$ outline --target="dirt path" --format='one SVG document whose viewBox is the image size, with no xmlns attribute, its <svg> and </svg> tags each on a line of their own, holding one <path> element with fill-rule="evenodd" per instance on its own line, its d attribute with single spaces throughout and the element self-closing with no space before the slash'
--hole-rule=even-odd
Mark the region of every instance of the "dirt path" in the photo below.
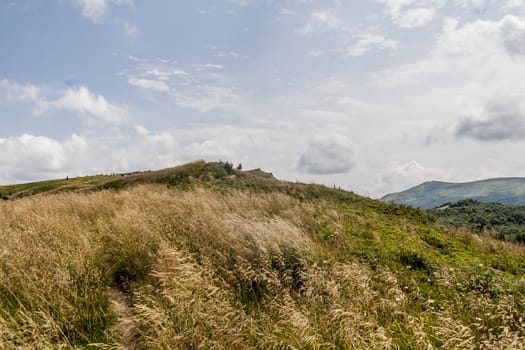
<svg viewBox="0 0 525 350">
<path fill-rule="evenodd" d="M 133 319 L 134 310 L 129 296 L 118 288 L 113 287 L 108 290 L 110 300 L 111 300 L 113 312 L 118 317 L 115 327 L 114 325 L 115 332 L 121 336 L 121 342 L 123 349 L 136 350 L 142 349 L 140 342 L 140 337 L 134 324 Z"/>
</svg>

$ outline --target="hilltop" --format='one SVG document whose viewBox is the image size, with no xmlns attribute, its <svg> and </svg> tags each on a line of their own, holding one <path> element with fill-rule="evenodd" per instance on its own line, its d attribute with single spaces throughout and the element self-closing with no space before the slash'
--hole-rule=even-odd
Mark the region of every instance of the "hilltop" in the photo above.
<svg viewBox="0 0 525 350">
<path fill-rule="evenodd" d="M 453 202 L 464 199 L 472 199 L 483 202 L 497 202 L 505 204 L 525 205 L 525 178 L 498 178 L 462 183 L 453 183 L 434 181 L 426 182 L 404 191 L 386 195 L 381 199 L 386 202 L 402 204 L 422 208 L 433 208 L 441 205 L 445 203 Z"/>
<path fill-rule="evenodd" d="M 262 170 L 240 171 L 225 163 L 196 162 L 169 169 L 123 175 L 100 176 L 0 187 L 0 191 L 9 199 L 0 202 L 0 349 L 321 349 L 523 349 L 525 345 L 525 247 L 463 230 L 444 227 L 425 211 L 398 204 L 390 204 L 323 186 L 280 181 Z"/>
<path fill-rule="evenodd" d="M 5 186 L 0 186 L 0 199 L 15 199 L 42 193 L 49 194 L 64 192 L 87 192 L 108 189 L 120 189 L 139 184 L 164 184 L 170 186 L 181 186 L 195 184 L 212 183 L 216 181 L 232 184 L 234 178 L 236 186 L 261 184 L 261 180 L 271 180 L 264 183 L 277 182 L 273 175 L 258 169 L 246 171 L 236 171 L 231 164 L 220 162 L 213 162 L 198 161 L 175 167 L 153 171 L 140 171 L 129 173 L 88 176 L 44 181 Z"/>
</svg>

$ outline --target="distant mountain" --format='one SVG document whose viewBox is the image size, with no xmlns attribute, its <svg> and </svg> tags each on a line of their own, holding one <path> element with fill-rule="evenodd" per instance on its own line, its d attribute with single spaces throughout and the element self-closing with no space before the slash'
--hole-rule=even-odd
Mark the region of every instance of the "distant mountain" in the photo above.
<svg viewBox="0 0 525 350">
<path fill-rule="evenodd" d="M 402 204 L 422 208 L 433 208 L 441 205 L 445 203 L 453 202 L 464 199 L 472 199 L 483 202 L 495 202 L 507 204 L 525 205 L 525 178 L 513 177 L 515 178 L 497 178 L 464 183 L 451 183 L 435 181 L 426 182 L 402 192 L 389 194 L 381 199 L 386 202 Z"/>
</svg>

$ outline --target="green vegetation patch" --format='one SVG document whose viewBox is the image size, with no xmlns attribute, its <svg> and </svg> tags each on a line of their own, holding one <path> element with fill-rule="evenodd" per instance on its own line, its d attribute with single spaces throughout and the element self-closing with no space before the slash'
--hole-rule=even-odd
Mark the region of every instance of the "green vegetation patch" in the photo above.
<svg viewBox="0 0 525 350">
<path fill-rule="evenodd" d="M 446 204 L 428 211 L 433 215 L 438 218 L 441 223 L 455 227 L 466 227 L 477 233 L 488 233 L 494 235 L 496 238 L 512 242 L 525 243 L 525 206 L 511 205 L 507 205 L 499 203 L 485 203 L 469 199 Z"/>
</svg>

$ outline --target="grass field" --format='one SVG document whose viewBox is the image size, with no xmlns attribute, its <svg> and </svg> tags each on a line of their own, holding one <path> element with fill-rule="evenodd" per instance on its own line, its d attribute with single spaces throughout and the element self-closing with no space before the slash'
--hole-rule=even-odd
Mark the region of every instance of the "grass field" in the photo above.
<svg viewBox="0 0 525 350">
<path fill-rule="evenodd" d="M 525 349 L 525 246 L 495 240 L 466 230 L 451 230 L 440 226 L 425 212 L 404 206 L 387 204 L 340 190 L 280 181 L 262 172 L 229 171 L 220 163 L 199 162 L 172 169 L 119 176 L 81 178 L 0 188 L 12 199 L 0 201 L 0 349 L 451 349 Z"/>
</svg>

